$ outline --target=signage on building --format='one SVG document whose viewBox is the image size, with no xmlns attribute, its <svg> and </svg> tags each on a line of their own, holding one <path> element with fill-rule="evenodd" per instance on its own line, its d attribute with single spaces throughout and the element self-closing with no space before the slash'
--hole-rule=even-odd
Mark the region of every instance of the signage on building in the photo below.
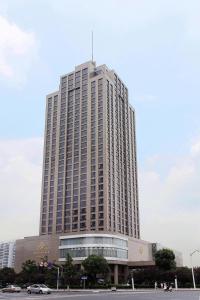
<svg viewBox="0 0 200 300">
<path fill-rule="evenodd" d="M 47 256 L 49 254 L 49 250 L 47 244 L 43 243 L 45 242 L 40 242 L 35 251 L 34 254 L 36 258 L 41 258 Z"/>
</svg>

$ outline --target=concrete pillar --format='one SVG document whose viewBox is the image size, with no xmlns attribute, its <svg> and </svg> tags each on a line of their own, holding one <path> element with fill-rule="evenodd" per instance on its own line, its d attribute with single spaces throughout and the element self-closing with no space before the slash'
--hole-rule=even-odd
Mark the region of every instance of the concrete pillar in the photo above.
<svg viewBox="0 0 200 300">
<path fill-rule="evenodd" d="M 117 285 L 118 285 L 118 265 L 116 265 L 118 264 L 114 265 L 114 284 Z"/>
<path fill-rule="evenodd" d="M 125 265 L 124 268 L 124 282 L 127 283 L 129 274 L 129 270 L 128 265 Z"/>
<path fill-rule="evenodd" d="M 106 280 L 110 282 L 111 282 L 111 275 L 112 271 L 111 270 L 112 266 L 110 264 L 109 267 L 109 271 L 106 277 Z"/>
</svg>

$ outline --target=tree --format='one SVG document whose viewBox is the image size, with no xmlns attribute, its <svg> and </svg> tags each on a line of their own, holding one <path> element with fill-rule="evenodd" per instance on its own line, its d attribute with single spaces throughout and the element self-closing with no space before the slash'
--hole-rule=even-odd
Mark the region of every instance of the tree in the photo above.
<svg viewBox="0 0 200 300">
<path fill-rule="evenodd" d="M 38 269 L 35 261 L 33 260 L 28 260 L 23 263 L 22 264 L 22 271 L 28 273 L 33 273 L 37 271 Z"/>
<path fill-rule="evenodd" d="M 171 270 L 175 268 L 176 267 L 175 256 L 172 250 L 164 248 L 155 253 L 155 262 L 157 267 L 162 270 Z"/>
<path fill-rule="evenodd" d="M 73 260 L 69 253 L 67 253 L 65 264 L 63 266 L 63 275 L 64 287 L 66 284 L 68 289 L 74 276 L 76 272 L 75 271 L 75 267 L 73 263 Z"/>
<path fill-rule="evenodd" d="M 180 267 L 176 269 L 176 274 L 178 282 L 179 287 L 182 287 L 187 288 L 192 287 L 192 280 L 191 269 L 187 267 Z M 196 282 L 198 282 L 198 279 L 197 274 L 195 269 L 195 274 Z"/>
<path fill-rule="evenodd" d="M 4 267 L 4 268 L 0 270 L 0 282 L 2 286 L 7 286 L 5 285 L 10 284 L 14 283 L 16 277 L 16 273 L 15 273 L 14 269 L 8 267 Z"/>
<path fill-rule="evenodd" d="M 57 269 L 58 265 L 54 265 L 50 268 L 45 268 L 45 284 L 46 284 L 51 287 L 54 287 L 55 289 L 57 282 Z"/>
<path fill-rule="evenodd" d="M 97 273 L 98 274 L 100 274 L 104 276 L 109 272 L 109 266 L 106 260 L 103 256 L 91 255 L 83 261 L 82 264 L 88 276 L 90 277 L 92 282 L 96 282 Z"/>
<path fill-rule="evenodd" d="M 142 269 L 135 269 L 134 272 L 134 281 L 136 286 L 143 286 L 151 288 L 154 287 L 155 281 L 158 281 L 158 278 L 160 274 L 160 271 L 154 266 L 150 267 L 149 267 Z M 129 281 L 131 284 L 131 273 L 129 276 Z"/>
<path fill-rule="evenodd" d="M 22 265 L 22 271 L 20 273 L 20 277 L 22 278 L 23 282 L 30 282 L 28 283 L 35 282 L 37 280 L 39 272 L 38 267 L 36 264 L 37 263 L 33 260 L 26 260 Z"/>
</svg>

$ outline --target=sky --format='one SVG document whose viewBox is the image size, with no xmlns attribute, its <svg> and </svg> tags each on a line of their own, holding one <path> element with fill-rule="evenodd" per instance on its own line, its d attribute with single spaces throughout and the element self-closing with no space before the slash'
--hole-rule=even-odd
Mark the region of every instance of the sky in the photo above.
<svg viewBox="0 0 200 300">
<path fill-rule="evenodd" d="M 83 0 L 41 0 L 0 0 L 0 186 L 0 241 L 14 239 L 38 234 L 41 186 L 45 101 L 45 95 L 58 89 L 60 75 L 72 71 L 75 66 L 91 59 L 91 31 L 94 31 L 94 59 L 98 65 L 105 64 L 116 71 L 128 87 L 130 101 L 136 112 L 141 234 L 142 239 L 153 242 L 158 242 L 165 246 L 183 252 L 184 265 L 189 265 L 189 254 L 200 247 L 200 88 L 200 2 L 196 0 L 187 1 L 183 0 Z M 193 258 L 195 265 L 200 265 L 200 255 L 196 254 Z"/>
</svg>

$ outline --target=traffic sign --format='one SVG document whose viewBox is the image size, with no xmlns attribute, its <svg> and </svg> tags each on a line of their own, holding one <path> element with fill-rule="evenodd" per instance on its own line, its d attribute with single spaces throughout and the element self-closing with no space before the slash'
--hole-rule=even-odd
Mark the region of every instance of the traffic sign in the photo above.
<svg viewBox="0 0 200 300">
<path fill-rule="evenodd" d="M 43 267 L 44 266 L 44 262 L 42 260 L 40 263 L 40 267 Z"/>
</svg>

